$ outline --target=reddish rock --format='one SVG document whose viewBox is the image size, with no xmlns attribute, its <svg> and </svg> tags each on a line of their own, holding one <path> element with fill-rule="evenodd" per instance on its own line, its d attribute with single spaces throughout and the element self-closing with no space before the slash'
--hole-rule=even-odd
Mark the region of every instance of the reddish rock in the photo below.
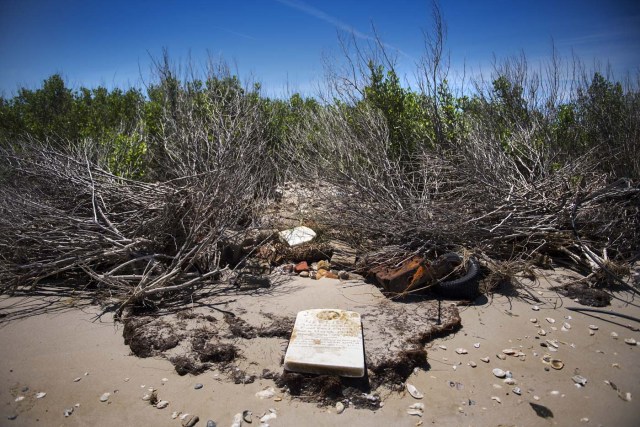
<svg viewBox="0 0 640 427">
<path fill-rule="evenodd" d="M 294 269 L 295 272 L 298 273 L 305 271 L 309 271 L 309 267 L 306 261 L 302 261 L 295 266 Z"/>
</svg>

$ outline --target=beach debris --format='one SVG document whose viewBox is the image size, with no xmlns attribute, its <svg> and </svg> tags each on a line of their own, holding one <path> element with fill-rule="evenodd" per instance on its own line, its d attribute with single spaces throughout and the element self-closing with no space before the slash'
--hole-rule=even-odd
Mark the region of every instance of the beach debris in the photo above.
<svg viewBox="0 0 640 427">
<path fill-rule="evenodd" d="M 491 399 L 495 401 L 500 404 L 501 404 L 501 400 L 500 398 L 496 396 L 492 396 Z"/>
<path fill-rule="evenodd" d="M 589 330 L 589 335 L 591 336 L 595 335 L 595 331 L 593 330 Z"/>
<path fill-rule="evenodd" d="M 294 228 L 285 230 L 280 232 L 279 235 L 289 246 L 296 246 L 310 241 L 314 239 L 316 235 L 315 231 L 305 226 L 300 226 Z"/>
<path fill-rule="evenodd" d="M 275 409 L 269 409 L 269 412 L 264 415 L 260 418 L 260 422 L 263 424 L 267 424 L 270 421 L 277 418 L 277 414 Z"/>
<path fill-rule="evenodd" d="M 532 310 L 534 311 L 538 311 L 540 310 L 539 306 L 535 305 L 533 307 L 532 305 Z"/>
<path fill-rule="evenodd" d="M 553 412 L 548 408 L 545 406 L 538 404 L 530 402 L 529 404 L 539 417 L 545 418 L 545 419 L 549 418 L 553 418 L 554 416 Z M 540 400 L 538 396 L 534 396 L 535 401 L 536 400 Z"/>
<path fill-rule="evenodd" d="M 9 420 L 13 420 L 17 419 L 18 415 L 19 414 L 14 414 L 10 415 L 6 418 Z"/>
<path fill-rule="evenodd" d="M 181 425 L 184 427 L 192 427 L 196 425 L 199 421 L 199 417 L 196 415 L 184 414 L 187 415 L 183 418 L 181 417 L 182 421 Z M 242 424 L 238 424 L 239 427 Z"/>
<path fill-rule="evenodd" d="M 147 393 L 143 395 L 142 400 L 145 401 L 149 401 L 151 398 L 151 394 Z"/>
<path fill-rule="evenodd" d="M 15 400 L 15 402 L 19 402 L 25 399 L 25 397 L 23 396 L 17 396 Z"/>
<path fill-rule="evenodd" d="M 156 405 L 157 410 L 158 409 L 162 409 L 166 408 L 169 404 L 169 401 L 164 400 L 160 400 Z"/>
<path fill-rule="evenodd" d="M 492 371 L 495 376 L 499 378 L 503 378 L 506 376 L 506 372 L 503 370 L 499 368 L 494 368 L 493 371 Z"/>
<path fill-rule="evenodd" d="M 198 390 L 203 388 L 203 384 L 200 383 L 196 383 L 194 387 L 194 389 Z"/>
<path fill-rule="evenodd" d="M 275 391 L 273 387 L 268 387 L 268 388 L 258 392 L 254 395 L 260 399 L 269 399 L 274 397 L 275 395 Z"/>
<path fill-rule="evenodd" d="M 596 325 L 592 325 L 594 324 L 588 326 L 589 329 L 594 331 L 599 329 L 600 328 Z"/>
<path fill-rule="evenodd" d="M 574 375 L 573 377 L 572 375 L 572 379 L 576 385 L 582 387 L 586 385 L 587 381 L 588 380 L 584 377 L 580 375 Z"/>
<path fill-rule="evenodd" d="M 180 412 L 178 411 L 174 411 L 173 413 L 172 411 L 171 417 L 172 419 L 176 419 L 180 414 Z"/>
<path fill-rule="evenodd" d="M 337 402 L 335 406 L 336 410 L 336 413 L 339 414 L 343 413 L 345 409 L 345 406 L 343 402 Z"/>
<path fill-rule="evenodd" d="M 546 317 L 545 319 L 548 323 L 553 324 L 555 323 L 555 319 L 554 319 L 550 317 Z"/>
<path fill-rule="evenodd" d="M 547 333 L 546 332 L 544 329 L 539 329 L 537 333 L 538 333 L 538 335 L 542 336 L 546 336 Z"/>
<path fill-rule="evenodd" d="M 555 396 L 559 396 L 560 394 L 561 393 L 557 390 L 552 390 L 550 393 L 550 395 Z"/>
<path fill-rule="evenodd" d="M 512 389 L 512 392 L 517 395 L 521 395 L 522 393 L 521 389 L 518 387 L 516 387 Z"/>
<path fill-rule="evenodd" d="M 515 385 L 517 381 L 510 377 L 503 379 L 503 382 L 508 385 Z"/>
<path fill-rule="evenodd" d="M 74 408 L 72 407 L 70 408 L 66 408 L 63 413 L 65 417 L 69 417 L 74 411 Z"/>
<path fill-rule="evenodd" d="M 611 332 L 610 336 L 614 339 L 616 339 L 620 336 L 615 332 Z"/>
<path fill-rule="evenodd" d="M 637 341 L 635 339 L 631 338 L 628 338 L 624 339 L 624 341 L 626 344 L 633 345 L 633 346 L 637 345 Z"/>
<path fill-rule="evenodd" d="M 106 392 L 101 395 L 99 399 L 101 402 L 105 402 L 109 399 L 110 395 L 110 393 Z"/>
<path fill-rule="evenodd" d="M 536 318 L 530 318 L 530 320 L 529 318 L 530 322 L 535 324 L 538 323 L 538 319 Z"/>
<path fill-rule="evenodd" d="M 567 330 L 571 329 L 571 325 L 567 322 L 564 322 L 562 327 Z"/>
<path fill-rule="evenodd" d="M 482 357 L 480 360 L 486 363 L 489 363 L 490 359 L 489 357 Z"/>
<path fill-rule="evenodd" d="M 605 380 L 604 383 L 610 386 L 613 390 L 617 392 L 618 397 L 624 401 L 631 401 L 631 393 L 629 392 L 624 393 L 619 389 L 615 383 L 611 382 L 612 381 Z"/>
<path fill-rule="evenodd" d="M 206 427 L 217 427 L 216 423 L 212 420 L 208 420 L 206 424 Z"/>
<path fill-rule="evenodd" d="M 163 382 L 168 382 L 169 381 L 168 378 L 163 378 L 162 377 L 161 382 L 165 383 Z"/>
<path fill-rule="evenodd" d="M 73 382 L 79 382 L 82 378 L 83 377 L 78 377 L 74 379 Z"/>
<path fill-rule="evenodd" d="M 504 349 L 502 352 L 507 355 L 515 355 L 517 353 L 516 350 L 509 348 L 508 349 Z"/>
<path fill-rule="evenodd" d="M 38 399 L 40 399 L 45 397 L 47 393 L 45 392 L 40 392 L 36 393 L 35 397 Z"/>
<path fill-rule="evenodd" d="M 579 420 L 582 422 L 587 423 L 589 422 L 589 418 L 585 417 L 584 417 Z"/>
<path fill-rule="evenodd" d="M 309 271 L 303 271 L 298 275 L 301 277 L 306 278 L 310 277 L 310 275 Z"/>
<path fill-rule="evenodd" d="M 501 353 L 497 354 L 496 353 L 496 357 L 501 360 L 506 360 L 506 355 L 505 355 Z"/>
<path fill-rule="evenodd" d="M 469 352 L 466 349 L 462 348 L 458 348 L 455 350 L 457 354 L 466 354 Z"/>
<path fill-rule="evenodd" d="M 558 342 L 555 340 L 546 340 L 545 343 L 549 346 L 557 349 L 559 346 Z"/>
<path fill-rule="evenodd" d="M 472 361 L 469 361 L 468 364 L 470 366 L 473 368 L 475 368 L 477 366 L 476 362 Z"/>
<path fill-rule="evenodd" d="M 445 345 L 439 345 L 438 347 L 443 350 L 447 350 L 447 346 Z"/>
<path fill-rule="evenodd" d="M 425 396 L 419 391 L 418 391 L 416 387 L 409 383 L 406 383 L 406 389 L 410 395 L 416 399 L 421 399 Z"/>
<path fill-rule="evenodd" d="M 248 423 L 252 423 L 252 418 L 253 414 L 252 411 L 248 410 L 244 410 L 242 414 L 243 420 Z"/>
<path fill-rule="evenodd" d="M 422 417 L 423 416 L 424 408 L 424 404 L 422 403 L 417 403 L 410 405 L 407 411 L 408 414 L 414 416 Z"/>
<path fill-rule="evenodd" d="M 480 347 L 480 343 L 478 342 L 473 344 L 474 348 L 478 348 Z"/>
<path fill-rule="evenodd" d="M 552 359 L 550 363 L 551 367 L 556 370 L 560 370 L 564 367 L 564 363 L 560 360 L 558 359 Z"/>
</svg>

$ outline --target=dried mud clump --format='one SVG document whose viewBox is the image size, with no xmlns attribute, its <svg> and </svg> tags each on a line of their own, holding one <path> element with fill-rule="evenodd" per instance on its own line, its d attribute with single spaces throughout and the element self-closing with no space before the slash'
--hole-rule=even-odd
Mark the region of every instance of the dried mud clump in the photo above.
<svg viewBox="0 0 640 427">
<path fill-rule="evenodd" d="M 125 320 L 123 334 L 125 345 L 129 345 L 132 353 L 141 358 L 152 357 L 177 346 L 182 338 L 174 329 L 170 324 L 160 319 L 154 320 L 148 317 L 140 318 L 129 318 Z"/>
<path fill-rule="evenodd" d="M 552 288 L 563 295 L 573 299 L 577 299 L 580 304 L 595 307 L 604 307 L 610 305 L 611 297 L 608 293 L 601 289 L 592 288 L 584 284 L 576 284 L 574 283 Z"/>
<path fill-rule="evenodd" d="M 183 376 L 187 374 L 198 375 L 202 373 L 208 369 L 209 365 L 204 363 L 200 363 L 186 356 L 174 356 L 170 360 L 179 376 Z"/>
</svg>

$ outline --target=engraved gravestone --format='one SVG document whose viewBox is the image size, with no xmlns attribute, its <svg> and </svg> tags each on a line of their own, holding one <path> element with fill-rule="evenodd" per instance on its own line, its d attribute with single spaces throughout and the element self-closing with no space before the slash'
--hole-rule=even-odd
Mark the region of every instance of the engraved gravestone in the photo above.
<svg viewBox="0 0 640 427">
<path fill-rule="evenodd" d="M 283 365 L 286 370 L 305 373 L 336 375 L 348 377 L 364 377 L 364 353 L 361 318 L 359 313 L 355 312 L 336 309 L 313 309 L 298 312 Z"/>
</svg>

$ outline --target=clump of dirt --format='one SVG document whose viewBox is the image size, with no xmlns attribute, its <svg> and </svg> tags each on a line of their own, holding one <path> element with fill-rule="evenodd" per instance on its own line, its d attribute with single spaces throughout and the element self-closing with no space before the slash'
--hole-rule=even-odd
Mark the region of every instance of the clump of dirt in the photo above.
<svg viewBox="0 0 640 427">
<path fill-rule="evenodd" d="M 181 355 L 183 356 L 176 356 L 169 359 L 173 365 L 178 375 L 183 376 L 187 374 L 198 375 L 209 369 L 210 365 L 205 363 L 200 363 L 187 356 Z"/>
<path fill-rule="evenodd" d="M 125 344 L 129 346 L 132 352 L 137 356 L 142 358 L 151 357 L 173 348 L 179 344 L 182 338 L 170 324 L 161 319 L 153 319 L 149 317 L 143 317 L 141 318 L 127 318 L 124 323 L 123 335 Z"/>
<path fill-rule="evenodd" d="M 577 299 L 580 304 L 595 307 L 604 307 L 609 305 L 611 300 L 611 296 L 603 290 L 589 287 L 587 284 L 576 283 L 572 283 L 561 286 L 551 288 L 563 295 L 573 299 Z"/>
<path fill-rule="evenodd" d="M 322 406 L 331 406 L 340 401 L 347 400 L 351 401 L 354 405 L 371 409 L 378 409 L 380 400 L 378 396 L 370 394 L 371 388 L 367 378 L 347 378 L 334 375 L 322 375 L 304 374 L 286 371 L 274 379 L 278 387 L 288 389 L 290 394 L 304 401 L 315 402 Z"/>
<path fill-rule="evenodd" d="M 239 354 L 238 348 L 232 344 L 216 342 L 209 342 L 198 352 L 200 361 L 202 362 L 225 363 L 233 361 Z"/>
</svg>

